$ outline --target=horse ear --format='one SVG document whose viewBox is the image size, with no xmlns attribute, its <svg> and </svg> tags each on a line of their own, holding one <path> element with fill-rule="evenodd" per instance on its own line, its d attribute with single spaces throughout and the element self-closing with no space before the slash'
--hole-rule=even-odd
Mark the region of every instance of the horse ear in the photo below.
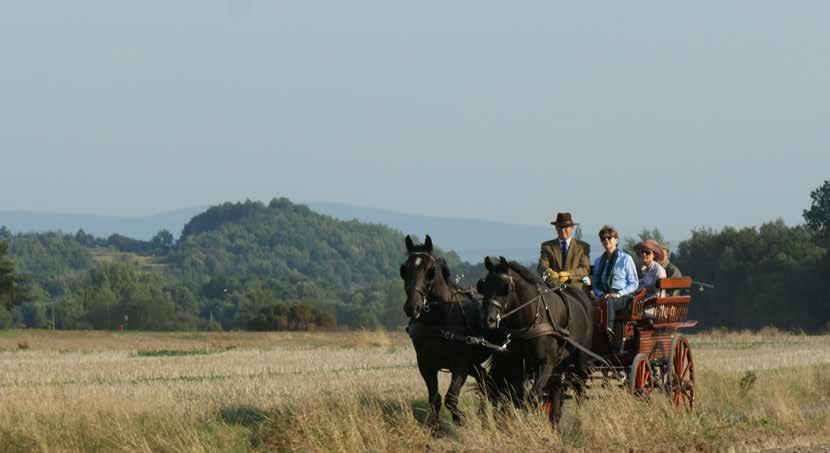
<svg viewBox="0 0 830 453">
<path fill-rule="evenodd" d="M 405 243 L 406 247 L 408 253 L 410 253 L 414 247 L 413 241 L 409 235 L 407 235 L 405 239 Z"/>
<path fill-rule="evenodd" d="M 499 257 L 500 261 L 500 265 L 505 266 L 507 265 L 507 260 L 502 256 Z"/>
<path fill-rule="evenodd" d="M 432 253 L 433 249 L 433 246 L 432 241 L 429 235 L 426 235 L 425 242 L 426 249 L 428 253 Z"/>
<path fill-rule="evenodd" d="M 486 256 L 484 262 L 485 266 L 488 271 L 492 271 L 493 269 L 493 264 L 489 256 Z"/>
</svg>

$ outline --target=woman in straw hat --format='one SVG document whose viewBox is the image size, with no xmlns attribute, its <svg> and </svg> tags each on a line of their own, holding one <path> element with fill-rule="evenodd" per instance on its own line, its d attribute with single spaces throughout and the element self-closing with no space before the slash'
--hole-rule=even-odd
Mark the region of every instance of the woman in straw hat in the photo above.
<svg viewBox="0 0 830 453">
<path fill-rule="evenodd" d="M 665 257 L 662 247 L 655 240 L 646 240 L 635 245 L 634 250 L 640 257 L 642 261 L 642 276 L 639 280 L 639 287 L 647 289 L 647 297 L 656 296 L 661 297 L 665 296 L 664 291 L 655 288 L 659 279 L 666 278 L 666 271 L 660 263 Z"/>
</svg>

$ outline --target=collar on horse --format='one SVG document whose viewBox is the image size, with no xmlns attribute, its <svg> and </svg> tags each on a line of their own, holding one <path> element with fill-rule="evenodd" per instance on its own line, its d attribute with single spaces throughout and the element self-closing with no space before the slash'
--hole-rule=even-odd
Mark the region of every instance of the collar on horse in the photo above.
<svg viewBox="0 0 830 453">
<path fill-rule="evenodd" d="M 521 309 L 534 302 L 540 299 L 547 313 L 548 323 L 542 324 L 540 328 L 536 329 L 539 314 L 538 310 L 533 322 L 530 326 L 525 329 L 520 329 L 517 339 L 521 341 L 548 335 L 553 335 L 570 344 L 610 368 L 611 364 L 607 360 L 570 338 L 570 334 L 566 327 L 570 325 L 572 315 L 568 299 L 563 291 L 566 287 L 565 283 L 552 288 L 543 288 L 537 285 L 539 292 L 537 296 L 531 299 L 501 316 L 498 317 L 498 321 L 516 313 Z M 568 323 L 565 327 L 559 326 L 550 311 L 544 296 L 551 291 L 556 292 L 562 299 L 567 311 Z M 510 278 L 511 291 L 513 282 L 511 276 L 507 276 Z M 501 308 L 501 303 L 496 304 Z M 491 299 L 491 303 L 497 301 Z M 509 334 L 515 333 L 512 330 Z"/>
<path fill-rule="evenodd" d="M 566 338 L 570 335 L 567 327 L 571 321 L 571 315 L 570 304 L 568 300 L 562 292 L 566 286 L 561 284 L 554 288 L 544 288 L 537 285 L 538 294 L 536 296 L 503 314 L 497 315 L 497 327 L 503 319 L 513 315 L 534 302 L 541 301 L 541 306 L 544 306 L 546 317 L 546 322 L 537 326 L 537 321 L 539 320 L 541 307 L 537 304 L 537 311 L 532 323 L 526 328 L 517 330 L 521 339 L 528 339 L 546 335 L 551 335 Z M 551 313 L 548 303 L 545 299 L 545 295 L 552 291 L 555 292 L 562 298 L 567 314 L 567 323 L 564 327 L 559 325 Z M 508 294 L 512 293 L 515 286 L 512 276 L 507 275 L 506 278 L 509 279 L 508 288 Z M 494 304 L 501 309 L 505 309 L 496 299 L 489 302 Z"/>
</svg>

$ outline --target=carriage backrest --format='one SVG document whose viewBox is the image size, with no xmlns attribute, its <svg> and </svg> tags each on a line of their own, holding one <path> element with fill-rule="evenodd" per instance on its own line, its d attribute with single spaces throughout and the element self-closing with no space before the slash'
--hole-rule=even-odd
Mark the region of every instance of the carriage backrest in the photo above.
<svg viewBox="0 0 830 453">
<path fill-rule="evenodd" d="M 656 287 L 660 289 L 687 289 L 691 288 L 692 284 L 692 278 L 688 276 L 683 277 L 663 278 L 658 280 Z"/>
</svg>

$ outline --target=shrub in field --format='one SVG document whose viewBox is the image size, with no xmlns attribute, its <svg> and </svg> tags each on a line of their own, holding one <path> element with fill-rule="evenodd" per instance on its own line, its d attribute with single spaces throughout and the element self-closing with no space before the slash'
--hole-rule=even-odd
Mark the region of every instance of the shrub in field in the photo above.
<svg viewBox="0 0 830 453">
<path fill-rule="evenodd" d="M 0 330 L 4 330 L 10 328 L 13 322 L 12 314 L 4 307 L 0 306 Z"/>
<path fill-rule="evenodd" d="M 255 317 L 248 322 L 248 329 L 259 331 L 279 331 L 284 330 L 301 331 L 334 329 L 337 325 L 334 316 L 303 304 L 285 304 L 273 303 L 259 309 Z"/>
</svg>

